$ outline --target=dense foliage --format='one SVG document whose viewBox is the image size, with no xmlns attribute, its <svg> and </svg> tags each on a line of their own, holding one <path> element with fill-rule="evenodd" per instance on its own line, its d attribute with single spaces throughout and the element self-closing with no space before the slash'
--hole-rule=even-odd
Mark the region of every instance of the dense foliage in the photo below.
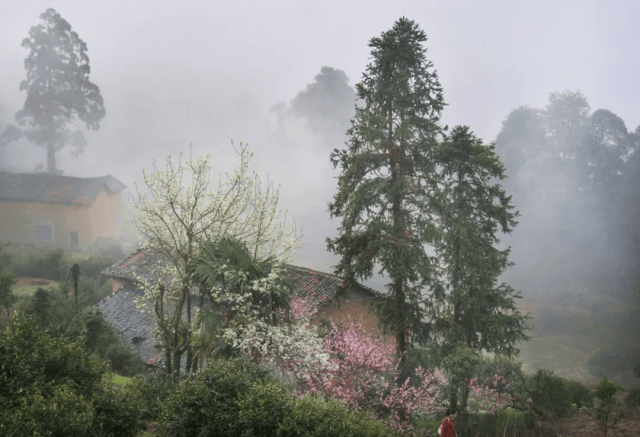
<svg viewBox="0 0 640 437">
<path fill-rule="evenodd" d="M 53 338 L 38 329 L 30 318 L 17 315 L 0 333 L 0 435 L 47 435 L 84 436 L 88 435 L 103 436 L 113 435 L 124 436 L 135 436 L 139 427 L 139 396 L 137 392 L 114 386 L 102 380 L 108 367 L 105 362 L 86 352 L 82 345 L 63 337 Z"/>
<path fill-rule="evenodd" d="M 170 436 L 212 435 L 231 436 L 251 435 L 260 436 L 367 436 L 394 435 L 391 431 L 385 430 L 383 425 L 368 418 L 362 413 L 347 412 L 344 405 L 334 400 L 326 403 L 324 399 L 316 397 L 304 397 L 295 401 L 279 381 L 270 374 L 270 370 L 256 364 L 244 357 L 213 361 L 198 375 L 185 376 L 174 391 L 165 401 L 160 426 Z"/>
</svg>

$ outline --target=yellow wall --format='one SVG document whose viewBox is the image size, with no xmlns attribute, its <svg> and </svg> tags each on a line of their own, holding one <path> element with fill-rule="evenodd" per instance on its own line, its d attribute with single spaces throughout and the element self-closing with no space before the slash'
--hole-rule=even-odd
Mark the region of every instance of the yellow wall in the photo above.
<svg viewBox="0 0 640 437">
<path fill-rule="evenodd" d="M 117 238 L 117 219 L 121 206 L 121 196 L 119 192 L 113 195 L 108 195 L 104 189 L 101 189 L 91 205 L 89 216 L 90 228 L 90 241 L 93 241 L 99 237 L 105 237 Z"/>
<path fill-rule="evenodd" d="M 116 222 L 121 200 L 120 192 L 110 196 L 102 188 L 92 205 L 72 204 L 67 204 L 52 202 L 36 202 L 5 200 L 0 200 L 0 239 L 13 241 L 21 244 L 32 243 L 38 246 L 49 246 L 70 248 L 70 232 L 78 232 L 79 248 L 83 248 L 98 237 L 110 237 L 117 238 Z M 51 243 L 36 242 L 35 229 L 36 225 L 51 225 Z"/>
</svg>

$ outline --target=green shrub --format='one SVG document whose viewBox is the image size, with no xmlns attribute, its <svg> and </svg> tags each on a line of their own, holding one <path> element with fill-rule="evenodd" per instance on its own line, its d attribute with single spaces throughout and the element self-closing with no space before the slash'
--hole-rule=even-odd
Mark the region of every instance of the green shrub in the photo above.
<svg viewBox="0 0 640 437">
<path fill-rule="evenodd" d="M 430 415 L 416 414 L 412 416 L 412 421 L 414 425 L 415 429 L 419 434 L 417 435 L 423 435 L 428 431 L 432 436 L 437 435 L 437 431 L 442 423 L 443 417 L 436 416 Z"/>
<path fill-rule="evenodd" d="M 382 423 L 372 420 L 363 412 L 347 412 L 343 404 L 333 399 L 326 403 L 320 396 L 306 396 L 293 402 L 290 412 L 285 415 L 276 435 L 280 437 L 340 437 L 344 436 L 361 437 L 396 436 L 394 432 L 386 428 Z"/>
<path fill-rule="evenodd" d="M 640 406 L 640 388 L 638 388 L 630 390 L 625 400 L 625 402 L 628 408 L 631 408 Z"/>
<path fill-rule="evenodd" d="M 68 328 L 69 324 L 77 312 L 73 299 L 55 289 L 48 290 L 39 286 L 34 294 L 21 304 L 22 312 L 25 316 L 30 317 L 39 329 L 53 337 L 57 337 L 63 334 Z"/>
<path fill-rule="evenodd" d="M 19 435 L 86 435 L 94 416 L 93 405 L 85 400 L 91 399 L 106 369 L 106 364 L 85 352 L 81 344 L 74 343 L 65 338 L 53 338 L 38 329 L 32 319 L 23 316 L 14 318 L 10 324 L 0 332 L 0 410 L 4 413 L 0 419 L 2 435 L 11 435 L 11 430 L 20 429 Z"/>
<path fill-rule="evenodd" d="M 594 394 L 588 387 L 584 386 L 581 382 L 573 380 L 569 380 L 565 379 L 564 383 L 569 395 L 570 401 L 572 405 L 575 404 L 577 408 L 591 408 L 593 405 Z"/>
<path fill-rule="evenodd" d="M 83 397 L 78 395 L 72 383 L 68 381 L 63 384 L 51 385 L 45 383 L 43 387 L 37 383 L 22 388 L 21 394 L 10 400 L 0 396 L 0 435 L 7 436 L 17 435 L 22 436 L 52 435 L 57 436 L 84 436 L 89 435 L 95 415 L 92 403 L 87 403 Z"/>
<path fill-rule="evenodd" d="M 455 421 L 455 428 L 458 435 L 465 436 L 492 436 L 496 434 L 495 430 L 496 430 L 498 420 L 498 416 L 493 414 L 473 414 L 468 413 L 464 414 L 459 414 Z"/>
<path fill-rule="evenodd" d="M 5 328 L 0 333 L 0 396 L 9 399 L 18 398 L 22 389 L 37 384 L 43 387 L 47 384 L 64 384 L 68 382 L 83 396 L 90 397 L 106 370 L 106 363 L 96 357 L 86 354 L 81 344 L 72 342 L 65 338 L 53 338 L 37 329 L 31 318 L 21 316 L 16 318 Z"/>
<path fill-rule="evenodd" d="M 4 310 L 6 315 L 7 319 L 10 318 L 10 312 L 12 307 L 17 301 L 17 296 L 13 295 L 12 288 L 16 282 L 14 274 L 9 273 L 0 273 L 0 311 Z"/>
<path fill-rule="evenodd" d="M 565 416 L 571 411 L 571 392 L 565 384 L 565 379 L 553 374 L 553 371 L 542 369 L 538 369 L 535 375 L 526 375 L 526 381 L 523 386 L 523 392 L 525 396 L 530 398 L 539 406 L 554 413 L 560 418 Z"/>
<path fill-rule="evenodd" d="M 79 315 L 73 318 L 69 323 L 68 327 L 64 333 L 69 339 L 78 340 L 83 339 L 86 350 L 96 354 L 110 363 L 110 370 L 118 373 L 122 375 L 130 376 L 142 373 L 145 369 L 142 359 L 128 347 L 122 344 L 118 333 L 105 319 L 100 310 L 93 308 L 84 308 Z"/>
<path fill-rule="evenodd" d="M 617 391 L 623 389 L 621 386 L 609 380 L 605 374 L 596 389 L 596 395 L 600 402 L 595 412 L 595 417 L 605 436 L 606 437 L 609 429 L 614 428 L 622 416 L 620 415 L 614 415 L 614 417 L 610 417 L 610 414 L 617 405 L 617 402 L 614 396 Z"/>
<path fill-rule="evenodd" d="M 518 431 L 523 431 L 531 425 L 531 415 L 527 415 L 527 412 L 514 410 L 509 408 L 496 412 L 497 419 L 496 424 L 496 434 L 501 435 L 505 434 L 514 435 L 518 433 Z M 535 417 L 534 422 L 535 424 Z"/>
<path fill-rule="evenodd" d="M 169 375 L 164 371 L 159 370 L 154 372 L 138 375 L 132 379 L 132 383 L 137 389 L 141 397 L 141 414 L 143 420 L 157 420 L 160 414 L 162 405 L 170 394 L 172 393 L 178 381 L 174 375 Z"/>
<path fill-rule="evenodd" d="M 588 363 L 591 374 L 598 379 L 600 379 L 606 374 L 616 374 L 620 372 L 633 370 L 633 366 L 632 363 L 640 363 L 640 352 L 631 353 L 627 350 L 622 350 L 618 351 L 614 350 L 605 350 L 607 351 L 602 351 L 592 356 Z"/>
<path fill-rule="evenodd" d="M 41 253 L 24 256 L 16 257 L 11 260 L 11 271 L 18 277 L 46 278 L 51 280 L 58 281 L 63 278 L 65 274 L 63 270 L 62 260 L 65 252 L 61 249 L 56 249 Z"/>
<path fill-rule="evenodd" d="M 107 278 L 100 273 L 108 267 L 114 264 L 109 258 L 99 257 L 79 258 L 74 256 L 65 259 L 62 264 L 62 268 L 64 273 L 60 287 L 63 290 L 73 289 L 74 283 L 71 273 L 71 268 L 75 262 L 79 265 L 78 293 L 79 303 L 85 306 L 93 306 L 112 292 L 110 284 Z"/>
<path fill-rule="evenodd" d="M 264 381 L 258 380 L 253 382 L 250 391 L 244 394 L 240 394 L 237 403 L 240 410 L 239 419 L 242 429 L 247 430 L 251 430 L 251 435 L 260 436 L 271 436 L 275 435 L 285 415 L 291 411 L 292 397 L 279 381 Z"/>
<path fill-rule="evenodd" d="M 257 365 L 246 358 L 242 357 L 228 360 L 217 360 L 211 361 L 205 370 L 197 375 L 186 375 L 165 401 L 162 406 L 160 425 L 171 436 L 213 435 L 228 436 L 242 435 L 243 425 L 239 419 L 240 415 L 239 401 L 250 395 L 255 382 L 268 382 L 275 381 L 267 368 Z"/>
<path fill-rule="evenodd" d="M 126 256 L 119 241 L 113 238 L 98 237 L 97 239 L 88 245 L 84 252 L 102 258 L 108 258 L 112 264 L 113 264 L 125 258 Z"/>
<path fill-rule="evenodd" d="M 134 385 L 119 386 L 111 382 L 105 382 L 103 381 L 94 392 L 92 402 L 95 411 L 95 415 L 92 427 L 93 432 L 96 437 L 109 436 L 114 436 L 135 437 L 140 429 L 145 426 L 141 420 L 141 409 L 140 405 L 141 401 L 140 393 Z"/>
</svg>

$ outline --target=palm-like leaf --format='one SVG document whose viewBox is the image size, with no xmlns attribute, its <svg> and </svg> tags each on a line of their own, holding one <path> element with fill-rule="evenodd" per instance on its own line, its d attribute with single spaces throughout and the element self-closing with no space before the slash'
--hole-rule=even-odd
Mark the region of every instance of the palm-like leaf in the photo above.
<svg viewBox="0 0 640 437">
<path fill-rule="evenodd" d="M 188 270 L 193 276 L 196 283 L 200 285 L 201 292 L 214 304 L 225 304 L 225 302 L 215 302 L 211 293 L 213 287 L 220 287 L 226 291 L 240 296 L 250 292 L 252 296 L 252 303 L 259 308 L 260 316 L 276 323 L 275 315 L 278 309 L 289 312 L 289 292 L 283 287 L 274 287 L 266 294 L 260 291 L 251 289 L 253 281 L 265 278 L 270 274 L 276 262 L 275 257 L 259 260 L 253 258 L 245 243 L 231 238 L 224 238 L 217 244 L 210 242 L 204 242 L 201 247 L 200 253 L 189 263 Z M 281 278 L 278 285 L 286 285 L 290 291 L 292 286 L 290 282 Z M 232 270 L 239 274 L 225 275 L 225 271 Z"/>
</svg>

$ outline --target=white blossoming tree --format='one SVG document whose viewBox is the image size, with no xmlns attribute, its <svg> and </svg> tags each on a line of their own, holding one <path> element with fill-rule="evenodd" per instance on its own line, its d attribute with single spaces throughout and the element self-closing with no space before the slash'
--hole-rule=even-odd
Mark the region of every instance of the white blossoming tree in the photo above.
<svg viewBox="0 0 640 437">
<path fill-rule="evenodd" d="M 138 307 L 156 318 L 161 345 L 165 348 L 167 372 L 179 374 L 181 358 L 186 351 L 186 368 L 191 370 L 193 357 L 192 336 L 206 320 L 198 315 L 191 302 L 196 283 L 188 267 L 204 242 L 219 242 L 224 238 L 232 238 L 247 244 L 254 261 L 268 258 L 278 267 L 290 262 L 294 252 L 301 244 L 294 225 L 289 231 L 278 219 L 280 214 L 278 208 L 279 190 L 269 185 L 263 194 L 258 174 L 248 174 L 250 158 L 254 155 L 240 142 L 240 166 L 214 189 L 209 191 L 210 154 L 174 167 L 170 154 L 166 159 L 166 171 L 159 171 L 155 165 L 153 174 L 149 175 L 143 170 L 143 180 L 150 193 L 150 199 L 134 183 L 139 201 L 130 202 L 136 211 L 134 221 L 138 229 L 146 238 L 143 248 L 158 254 L 169 263 L 159 263 L 152 281 L 138 276 L 138 284 L 144 291 L 144 296 L 138 300 Z M 186 169 L 191 175 L 191 185 L 184 189 L 182 179 Z M 147 306 L 149 299 L 153 303 L 151 311 Z M 265 285 L 271 281 L 262 281 Z"/>
</svg>

